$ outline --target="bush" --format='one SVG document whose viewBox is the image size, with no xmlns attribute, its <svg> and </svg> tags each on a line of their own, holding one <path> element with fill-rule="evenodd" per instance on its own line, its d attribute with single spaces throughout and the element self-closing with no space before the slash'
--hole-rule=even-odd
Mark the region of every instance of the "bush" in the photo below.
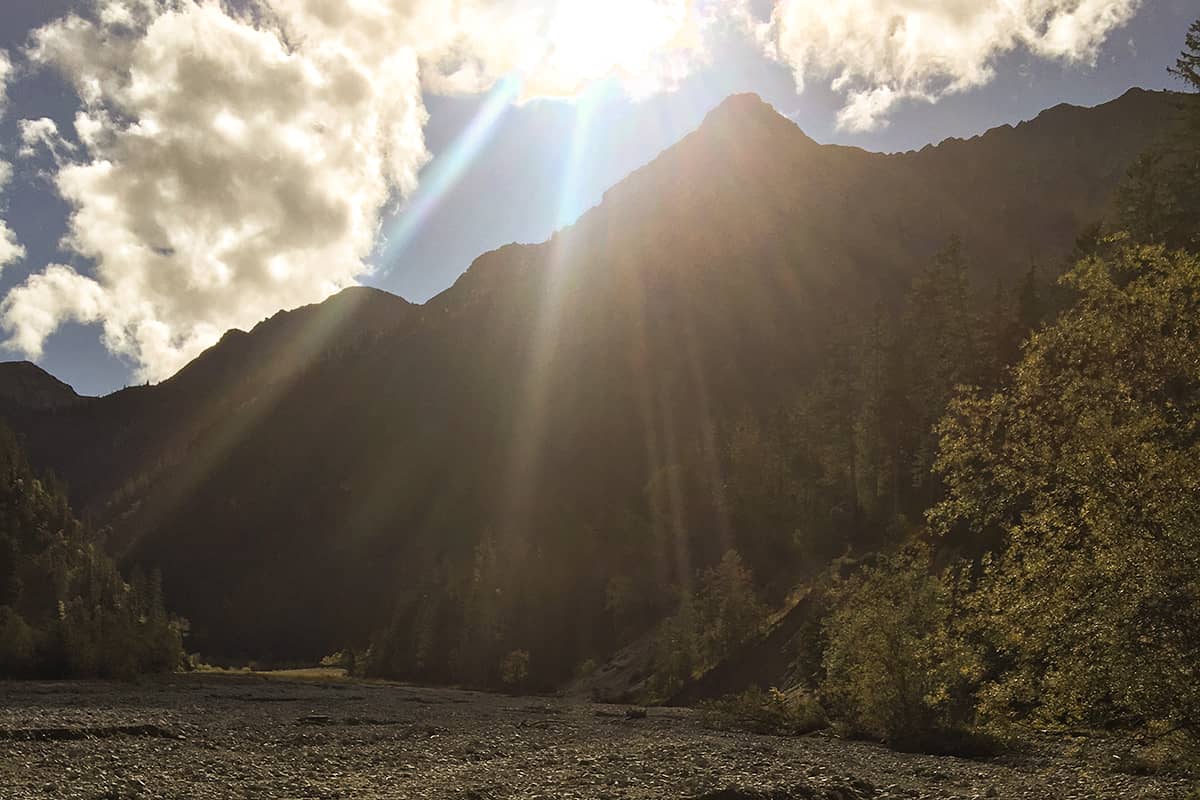
<svg viewBox="0 0 1200 800">
<path fill-rule="evenodd" d="M 320 660 L 320 666 L 326 668 L 343 669 L 348 676 L 360 676 L 369 663 L 370 657 L 370 651 L 363 652 L 350 647 L 346 648 L 326 656 Z"/>
<path fill-rule="evenodd" d="M 757 687 L 752 687 L 745 692 L 700 704 L 702 723 L 711 728 L 741 730 L 760 734 L 784 736 L 797 736 L 827 727 L 829 723 L 824 710 L 814 697 L 801 691 L 783 692 L 774 687 L 765 692 Z"/>
<path fill-rule="evenodd" d="M 592 676 L 597 671 L 598 667 L 597 662 L 593 659 L 589 658 L 578 665 L 575 671 L 575 678 L 581 680 L 586 679 Z"/>
<path fill-rule="evenodd" d="M 523 688 L 528 680 L 530 664 L 530 655 L 527 651 L 518 649 L 510 652 L 501 660 L 500 669 L 501 682 L 511 689 Z"/>
<path fill-rule="evenodd" d="M 835 588 L 832 611 L 825 624 L 829 644 L 824 659 L 826 675 L 821 690 L 827 706 L 849 724 L 853 732 L 879 739 L 898 749 L 942 751 L 955 748 L 954 736 L 973 716 L 972 691 L 982 672 L 978 660 L 951 628 L 952 616 L 947 583 L 930 572 L 930 555 L 925 548 L 916 547 L 863 572 Z"/>
<path fill-rule="evenodd" d="M 36 649 L 35 632 L 18 613 L 8 606 L 0 606 L 0 675 L 21 676 L 32 674 L 35 669 L 35 657 Z"/>
<path fill-rule="evenodd" d="M 1152 725 L 1152 739 L 1134 753 L 1131 759 L 1125 763 L 1125 770 L 1133 774 L 1148 775 L 1165 775 L 1185 777 L 1200 777 L 1200 741 L 1184 731 L 1174 729 L 1164 733 L 1155 732 Z"/>
</svg>

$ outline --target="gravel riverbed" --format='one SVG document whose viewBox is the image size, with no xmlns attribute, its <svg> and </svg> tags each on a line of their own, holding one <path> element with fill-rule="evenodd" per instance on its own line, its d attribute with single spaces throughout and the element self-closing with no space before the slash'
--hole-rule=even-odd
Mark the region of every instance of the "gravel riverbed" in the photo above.
<svg viewBox="0 0 1200 800">
<path fill-rule="evenodd" d="M 497 800 L 504 798 L 700 798 L 707 800 L 864 800 L 868 798 L 1185 798 L 1195 788 L 1179 778 L 1130 775 L 1121 768 L 1129 753 L 1117 743 L 1051 739 L 1020 755 L 984 761 L 893 753 L 881 747 L 822 736 L 783 738 L 705 729 L 691 710 L 651 708 L 642 716 L 639 710 L 542 697 L 519 698 L 455 690 L 339 680 L 311 681 L 256 676 L 200 674 L 135 683 L 0 683 L 0 799 L 5 800 L 209 800 L 252 800 L 438 798 Z"/>
</svg>

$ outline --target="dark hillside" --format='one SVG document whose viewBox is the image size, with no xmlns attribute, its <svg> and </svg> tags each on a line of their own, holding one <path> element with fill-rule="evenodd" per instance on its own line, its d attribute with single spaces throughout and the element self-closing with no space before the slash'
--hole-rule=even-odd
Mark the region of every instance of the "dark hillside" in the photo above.
<svg viewBox="0 0 1200 800">
<path fill-rule="evenodd" d="M 372 290 L 350 290 L 321 305 L 279 314 L 248 333 L 233 332 L 169 381 L 47 413 L 26 411 L 12 415 L 38 463 L 57 468 L 86 512 L 112 526 L 130 561 L 161 566 L 170 605 L 193 622 L 193 647 L 208 653 L 261 658 L 317 657 L 388 627 L 391 674 L 493 681 L 500 655 L 517 648 L 529 650 L 540 680 L 559 680 L 586 657 L 604 654 L 663 615 L 695 572 L 735 545 L 773 594 L 788 581 L 793 533 L 771 540 L 739 513 L 729 471 L 739 421 L 787 418 L 796 398 L 813 389 L 842 331 L 902 305 L 912 282 L 954 235 L 960 235 L 976 289 L 1016 285 L 1032 260 L 1053 265 L 1069 252 L 1081 227 L 1104 216 L 1119 178 L 1170 117 L 1166 95 L 1135 91 L 1096 109 L 1058 107 L 1027 123 L 912 153 L 888 155 L 817 144 L 755 96 L 735 96 L 713 111 L 699 129 L 609 191 L 577 224 L 542 245 L 506 247 L 480 257 L 452 288 L 421 308 Z M 816 477 L 788 499 L 812 523 L 818 551 L 838 552 L 867 529 L 866 516 L 831 496 L 833 478 Z"/>
</svg>

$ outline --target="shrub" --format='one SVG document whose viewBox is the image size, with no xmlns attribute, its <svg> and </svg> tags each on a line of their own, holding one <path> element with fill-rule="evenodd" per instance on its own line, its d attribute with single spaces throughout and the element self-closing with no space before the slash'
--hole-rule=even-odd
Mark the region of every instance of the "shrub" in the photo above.
<svg viewBox="0 0 1200 800">
<path fill-rule="evenodd" d="M 593 659 L 589 658 L 577 666 L 575 673 L 577 679 L 586 679 L 590 677 L 597 671 L 598 667 L 597 662 Z"/>
<path fill-rule="evenodd" d="M 955 749 L 948 744 L 950 732 L 961 729 L 972 715 L 972 690 L 980 675 L 979 661 L 951 628 L 951 608 L 947 583 L 930 572 L 930 555 L 925 548 L 915 547 L 862 572 L 834 589 L 834 607 L 825 624 L 829 644 L 824 657 L 825 677 L 821 690 L 829 708 L 844 719 L 855 733 L 877 738 L 898 749 Z"/>
<path fill-rule="evenodd" d="M 518 689 L 524 687 L 529 677 L 530 655 L 527 651 L 518 649 L 510 652 L 501 660 L 500 667 L 501 682 L 511 689 Z"/>
<path fill-rule="evenodd" d="M 784 692 L 774 687 L 765 692 L 757 687 L 752 687 L 744 692 L 701 704 L 702 723 L 711 728 L 742 730 L 761 734 L 785 736 L 797 736 L 827 727 L 828 719 L 823 708 L 811 695 L 800 691 Z"/>
<path fill-rule="evenodd" d="M 36 649 L 35 632 L 18 613 L 8 606 L 0 606 L 0 675 L 24 676 L 32 673 L 35 668 L 35 655 Z"/>
<path fill-rule="evenodd" d="M 1167 775 L 1185 777 L 1200 777 L 1200 742 L 1186 732 L 1178 729 L 1162 732 L 1153 730 L 1155 726 L 1151 726 L 1152 738 L 1133 755 L 1125 764 L 1125 770 L 1133 774 L 1154 775 Z"/>
</svg>

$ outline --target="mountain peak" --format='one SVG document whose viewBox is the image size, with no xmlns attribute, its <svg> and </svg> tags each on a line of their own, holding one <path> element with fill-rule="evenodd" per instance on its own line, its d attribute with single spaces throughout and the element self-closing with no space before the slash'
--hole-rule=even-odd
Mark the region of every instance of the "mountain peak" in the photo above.
<svg viewBox="0 0 1200 800">
<path fill-rule="evenodd" d="M 727 97 L 709 113 L 729 112 L 748 113 L 778 113 L 759 94 L 752 92 L 734 94 Z"/>
<path fill-rule="evenodd" d="M 38 366 L 28 361 L 0 362 L 0 400 L 24 408 L 42 410 L 59 408 L 76 403 L 82 399 L 73 388 L 53 376 Z"/>
<path fill-rule="evenodd" d="M 722 137 L 753 138 L 760 136 L 786 135 L 793 141 L 799 138 L 809 142 L 814 142 L 794 122 L 783 115 L 773 106 L 756 93 L 742 93 L 729 96 L 707 114 L 697 131 Z"/>
<path fill-rule="evenodd" d="M 730 95 L 709 111 L 704 120 L 704 125 L 730 120 L 783 119 L 777 110 L 756 93 L 751 92 Z"/>
</svg>

